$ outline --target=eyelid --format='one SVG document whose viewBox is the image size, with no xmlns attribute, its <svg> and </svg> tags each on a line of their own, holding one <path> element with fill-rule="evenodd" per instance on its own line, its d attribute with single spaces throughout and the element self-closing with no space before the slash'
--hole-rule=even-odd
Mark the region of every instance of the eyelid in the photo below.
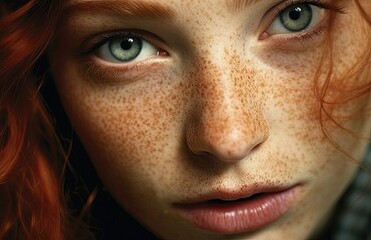
<svg viewBox="0 0 371 240">
<path fill-rule="evenodd" d="M 150 71 L 158 71 L 163 68 L 165 63 L 169 62 L 168 56 L 170 56 L 169 52 L 165 48 L 167 46 L 166 42 L 156 35 L 146 31 L 133 29 L 124 29 L 122 30 L 118 30 L 103 32 L 94 35 L 84 41 L 81 46 L 82 51 L 80 52 L 81 56 L 80 56 L 85 64 L 83 66 L 87 78 L 97 83 L 113 84 L 120 83 L 126 84 L 137 81 L 146 75 Z M 110 41 L 122 38 L 126 38 L 128 37 L 133 37 L 142 39 L 155 47 L 158 51 L 158 57 L 149 57 L 144 60 L 133 61 L 120 63 L 109 62 L 96 55 L 98 50 Z"/>
<path fill-rule="evenodd" d="M 277 17 L 282 11 L 291 6 L 296 4 L 305 3 L 313 5 L 317 7 L 323 8 L 330 11 L 342 13 L 345 13 L 345 9 L 344 0 L 336 0 L 338 1 L 330 0 L 286 0 L 277 4 L 268 10 L 268 12 L 266 15 L 272 16 L 272 15 Z"/>
<path fill-rule="evenodd" d="M 287 8 L 291 6 L 296 4 L 303 3 L 310 4 L 317 7 L 322 8 L 327 11 L 326 15 L 329 15 L 331 11 L 332 12 L 343 13 L 341 14 L 346 13 L 345 9 L 346 9 L 345 5 L 344 0 L 336 0 L 338 1 L 330 0 L 285 0 L 271 7 L 263 17 L 261 23 L 263 26 L 263 33 L 267 34 L 266 33 L 267 30 L 276 18 Z M 288 35 L 294 35 L 299 33 L 291 33 L 289 34 L 285 34 Z M 259 40 L 263 37 L 259 36 Z M 302 32 L 301 35 L 303 35 Z"/>
<path fill-rule="evenodd" d="M 140 38 L 144 40 L 153 45 L 161 51 L 168 51 L 164 50 L 165 44 L 163 40 L 157 36 L 149 32 L 144 31 L 135 29 L 125 29 L 123 30 L 117 30 L 100 33 L 94 36 L 89 38 L 83 42 L 81 47 L 83 55 L 90 54 L 92 53 L 109 41 L 119 38 L 130 37 L 135 37 Z"/>
</svg>

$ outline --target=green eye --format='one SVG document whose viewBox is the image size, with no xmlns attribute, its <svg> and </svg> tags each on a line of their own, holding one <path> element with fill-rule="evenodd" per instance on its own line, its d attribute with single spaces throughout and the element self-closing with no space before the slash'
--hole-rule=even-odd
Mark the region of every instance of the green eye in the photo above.
<svg viewBox="0 0 371 240">
<path fill-rule="evenodd" d="M 108 40 L 101 46 L 97 49 L 96 54 L 98 57 L 108 62 L 115 63 L 126 63 L 139 61 L 150 57 L 158 55 L 160 50 L 155 46 L 140 37 L 132 36 L 118 36 Z"/>
<path fill-rule="evenodd" d="M 289 7 L 284 10 L 280 13 L 279 18 L 283 26 L 288 30 L 294 32 L 296 32 L 304 30 L 309 26 L 312 20 L 312 16 L 313 16 L 311 7 L 307 4 L 296 4 L 294 5 Z"/>
<path fill-rule="evenodd" d="M 289 6 L 280 11 L 273 21 L 269 27 L 266 32 L 268 35 L 281 34 L 289 34 L 298 32 L 302 32 L 310 29 L 318 24 L 323 20 L 326 15 L 327 8 L 316 6 L 312 4 L 306 3 L 297 3 Z"/>
<path fill-rule="evenodd" d="M 127 38 L 118 39 L 110 41 L 108 45 L 109 50 L 113 57 L 117 59 L 119 61 L 125 61 L 125 62 L 133 60 L 141 53 L 142 47 L 142 40 L 138 38 L 131 37 L 127 37 Z"/>
</svg>

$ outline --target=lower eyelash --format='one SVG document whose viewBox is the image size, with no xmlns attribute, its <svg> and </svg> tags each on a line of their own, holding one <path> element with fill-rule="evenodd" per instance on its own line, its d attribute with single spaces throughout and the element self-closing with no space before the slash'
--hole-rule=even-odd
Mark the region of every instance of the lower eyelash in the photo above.
<svg viewBox="0 0 371 240">
<path fill-rule="evenodd" d="M 117 82 L 119 81 L 113 81 L 116 79 L 120 79 L 120 82 L 125 82 L 127 83 L 130 78 L 131 80 L 133 75 L 137 75 L 138 70 L 140 70 L 140 66 L 136 65 L 133 65 L 129 67 L 114 67 L 100 66 L 102 65 L 96 63 L 95 60 L 88 60 L 84 65 L 83 69 L 85 70 L 84 73 L 86 79 L 88 79 L 92 80 L 97 83 Z"/>
<path fill-rule="evenodd" d="M 328 28 L 325 24 L 321 24 L 323 25 L 314 28 L 306 32 L 295 34 L 287 38 L 298 41 L 305 41 L 305 42 L 318 39 L 319 36 L 325 34 Z"/>
<path fill-rule="evenodd" d="M 279 34 L 268 36 L 271 38 L 270 42 L 273 43 L 275 49 L 281 49 L 285 51 L 298 51 L 308 49 L 308 45 L 309 46 L 313 44 L 319 43 L 325 38 L 326 34 L 329 34 L 329 20 L 330 16 L 326 15 L 321 21 L 321 22 L 312 28 L 306 31 L 289 34 Z"/>
<path fill-rule="evenodd" d="M 84 77 L 84 79 L 89 79 L 92 83 L 99 84 L 127 84 L 138 80 L 143 78 L 144 76 L 148 75 L 148 71 L 155 71 L 163 66 L 163 60 L 160 61 L 156 60 L 152 61 L 148 61 L 143 63 L 132 64 L 124 67 L 122 66 L 115 66 L 115 64 L 108 64 L 96 63 L 101 60 L 97 59 L 93 59 L 87 58 L 82 66 Z M 142 70 L 145 68 L 146 70 Z"/>
</svg>

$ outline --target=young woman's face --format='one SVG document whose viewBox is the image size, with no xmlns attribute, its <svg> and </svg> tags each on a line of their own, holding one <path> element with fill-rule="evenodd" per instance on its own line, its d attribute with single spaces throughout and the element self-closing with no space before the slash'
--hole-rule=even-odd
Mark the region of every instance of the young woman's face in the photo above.
<svg viewBox="0 0 371 240">
<path fill-rule="evenodd" d="M 108 0 L 73 0 L 68 3 L 62 16 L 50 56 L 53 75 L 64 107 L 104 184 L 120 205 L 156 234 L 167 239 L 209 239 L 213 238 L 264 239 L 305 239 L 319 231 L 332 211 L 333 206 L 349 183 L 357 167 L 331 143 L 322 131 L 319 99 L 326 77 L 331 68 L 328 44 L 332 45 L 333 78 L 327 89 L 325 100 L 332 102 L 344 100 L 347 95 L 345 90 L 366 84 L 366 74 L 357 78 L 347 75 L 369 47 L 369 39 L 365 33 L 366 26 L 356 5 L 351 1 L 323 1 L 290 5 L 299 1 L 269 0 L 259 1 L 217 0 Z M 323 121 L 332 139 L 348 154 L 360 160 L 368 143 L 354 136 L 370 136 L 370 118 L 355 113 L 366 108 L 370 100 L 364 97 L 338 105 L 328 104 L 328 111 L 340 124 L 350 130 L 354 135 L 338 127 L 322 112 Z M 345 7 L 346 14 L 337 12 L 339 6 Z M 333 17 L 332 27 L 328 20 Z"/>
</svg>

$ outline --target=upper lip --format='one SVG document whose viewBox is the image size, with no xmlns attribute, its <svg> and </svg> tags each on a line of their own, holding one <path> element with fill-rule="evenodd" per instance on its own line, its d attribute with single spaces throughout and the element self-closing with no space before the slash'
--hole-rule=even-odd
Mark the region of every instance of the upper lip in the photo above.
<svg viewBox="0 0 371 240">
<path fill-rule="evenodd" d="M 255 195 L 260 194 L 264 194 L 280 192 L 290 189 L 295 186 L 289 186 L 267 185 L 253 185 L 255 186 L 243 187 L 236 189 L 219 189 L 210 191 L 205 193 L 201 193 L 194 196 L 187 197 L 178 203 L 177 205 L 188 205 L 206 202 L 213 200 L 232 201 L 248 198 Z"/>
</svg>

